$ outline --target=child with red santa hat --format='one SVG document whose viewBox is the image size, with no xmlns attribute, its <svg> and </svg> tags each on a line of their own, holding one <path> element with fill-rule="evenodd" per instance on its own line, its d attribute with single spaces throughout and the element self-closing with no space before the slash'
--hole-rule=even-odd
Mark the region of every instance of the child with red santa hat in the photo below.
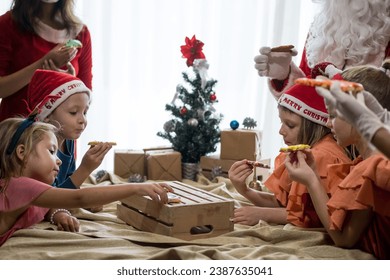
<svg viewBox="0 0 390 280">
<path fill-rule="evenodd" d="M 246 183 L 246 179 L 253 172 L 253 167 L 245 160 L 235 162 L 229 170 L 229 177 L 237 191 L 255 205 L 235 208 L 233 222 L 248 225 L 255 225 L 261 220 L 271 223 L 283 224 L 290 223 L 296 226 L 308 228 L 323 227 L 312 204 L 310 196 L 304 185 L 290 179 L 284 163 L 287 154 L 283 152 L 276 157 L 274 171 L 264 184 L 270 192 L 260 191 L 249 188 Z M 279 117 L 281 121 L 280 133 L 286 145 L 306 144 L 311 146 L 321 179 L 324 183 L 327 179 L 326 167 L 330 164 L 351 162 L 345 150 L 337 144 L 330 131 L 326 126 L 329 116 L 326 109 L 323 98 L 318 95 L 313 87 L 294 85 L 280 97 L 278 103 Z M 328 189 L 324 191 L 329 193 Z"/>
<path fill-rule="evenodd" d="M 74 153 L 75 147 L 75 140 L 79 138 L 87 126 L 87 114 L 90 103 L 90 96 L 91 92 L 87 86 L 78 78 L 66 73 L 49 70 L 36 70 L 29 85 L 27 97 L 27 101 L 28 107 L 31 112 L 37 111 L 37 120 L 42 121 L 49 122 L 60 126 L 60 130 L 57 134 L 59 148 L 58 155 L 62 163 L 55 185 L 62 188 L 68 188 L 73 189 L 78 188 L 85 180 L 101 163 L 107 153 L 112 147 L 112 143 L 99 143 L 90 148 L 83 157 L 80 166 L 76 169 Z"/>
</svg>

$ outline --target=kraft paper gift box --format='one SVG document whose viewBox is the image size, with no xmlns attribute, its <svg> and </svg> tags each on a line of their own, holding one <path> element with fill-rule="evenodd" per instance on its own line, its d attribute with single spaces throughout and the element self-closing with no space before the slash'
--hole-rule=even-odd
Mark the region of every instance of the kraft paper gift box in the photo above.
<svg viewBox="0 0 390 280">
<path fill-rule="evenodd" d="M 172 150 L 150 150 L 152 151 L 145 150 L 145 155 L 147 175 L 147 180 L 155 180 L 178 181 L 182 181 L 182 176 L 181 155 L 179 152 Z"/>
<path fill-rule="evenodd" d="M 260 131 L 256 130 L 239 129 L 235 130 L 221 130 L 221 150 L 220 157 L 221 159 L 240 160 L 245 159 L 252 160 L 256 160 L 260 159 L 260 151 L 261 139 L 262 135 Z"/>
<path fill-rule="evenodd" d="M 219 155 L 212 155 L 208 156 L 202 156 L 200 160 L 200 165 L 201 171 L 205 177 L 206 177 L 210 180 L 214 179 L 215 175 L 220 176 L 227 178 L 228 178 L 228 172 L 233 163 L 237 161 L 235 160 L 225 159 L 221 159 Z"/>
<path fill-rule="evenodd" d="M 124 178 L 128 178 L 134 174 L 140 174 L 142 177 L 145 176 L 145 158 L 144 151 L 140 150 L 115 150 L 114 155 L 114 173 L 120 177 Z"/>
</svg>

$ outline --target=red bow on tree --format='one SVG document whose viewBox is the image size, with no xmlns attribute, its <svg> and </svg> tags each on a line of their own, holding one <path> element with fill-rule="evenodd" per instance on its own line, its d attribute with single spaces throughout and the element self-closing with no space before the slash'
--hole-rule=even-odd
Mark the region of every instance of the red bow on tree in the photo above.
<svg viewBox="0 0 390 280">
<path fill-rule="evenodd" d="M 182 45 L 181 47 L 181 51 L 183 55 L 184 56 L 182 57 L 187 59 L 187 67 L 192 66 L 195 59 L 204 59 L 205 57 L 204 52 L 203 54 L 202 49 L 204 45 L 204 43 L 199 40 L 196 39 L 195 34 L 190 40 L 187 36 L 185 39 L 186 45 Z"/>
</svg>

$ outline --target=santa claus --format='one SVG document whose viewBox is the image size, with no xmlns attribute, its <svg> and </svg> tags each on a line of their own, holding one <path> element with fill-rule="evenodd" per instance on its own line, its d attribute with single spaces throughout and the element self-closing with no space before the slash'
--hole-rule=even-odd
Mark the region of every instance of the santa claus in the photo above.
<svg viewBox="0 0 390 280">
<path fill-rule="evenodd" d="M 390 56 L 390 0 L 312 0 L 321 5 L 320 11 L 315 17 L 309 31 L 299 67 L 291 60 L 297 53 L 294 49 L 283 52 L 267 47 L 262 47 L 259 54 L 255 58 L 255 66 L 260 76 L 269 78 L 269 86 L 276 99 L 294 83 L 295 79 L 301 77 L 312 77 L 312 70 L 317 73 L 320 68 L 321 74 L 331 76 L 335 73 L 352 66 L 371 64 L 379 67 L 385 58 Z"/>
</svg>

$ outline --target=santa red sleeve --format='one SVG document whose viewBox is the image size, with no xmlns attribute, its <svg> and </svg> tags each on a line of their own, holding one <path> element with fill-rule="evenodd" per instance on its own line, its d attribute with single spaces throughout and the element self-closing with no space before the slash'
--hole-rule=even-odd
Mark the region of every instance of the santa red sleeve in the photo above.
<svg viewBox="0 0 390 280">
<path fill-rule="evenodd" d="M 268 85 L 271 92 L 276 99 L 280 99 L 279 98 L 286 90 L 292 86 L 297 78 L 308 77 L 311 75 L 311 69 L 308 65 L 306 57 L 306 48 L 304 48 L 302 56 L 300 65 L 299 67 L 293 62 L 291 62 L 290 67 L 290 72 L 288 78 L 284 80 L 268 79 Z"/>
</svg>

